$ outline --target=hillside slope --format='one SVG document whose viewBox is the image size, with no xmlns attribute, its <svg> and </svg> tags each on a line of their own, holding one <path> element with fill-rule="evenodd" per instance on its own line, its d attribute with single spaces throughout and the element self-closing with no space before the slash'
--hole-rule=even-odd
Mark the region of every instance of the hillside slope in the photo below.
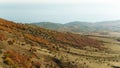
<svg viewBox="0 0 120 68">
<path fill-rule="evenodd" d="M 94 39 L 90 38 L 86 37 L 88 36 L 77 35 L 79 34 L 66 33 L 62 33 L 45 29 L 31 25 L 22 24 L 18 24 L 14 22 L 5 20 L 0 18 L 0 67 L 5 68 L 80 68 L 79 64 L 77 65 L 69 62 L 71 62 L 70 60 L 65 58 L 65 60 L 61 59 L 64 58 L 60 56 L 61 52 L 64 55 L 68 54 L 72 56 L 72 53 L 74 56 L 74 53 L 70 52 L 69 53 L 69 48 L 72 48 L 80 50 L 80 49 L 84 49 L 84 47 L 88 47 L 87 46 L 95 48 L 99 50 L 101 50 L 103 49 L 102 45 L 103 45 L 102 43 Z M 65 61 L 66 60 L 68 61 Z"/>
</svg>

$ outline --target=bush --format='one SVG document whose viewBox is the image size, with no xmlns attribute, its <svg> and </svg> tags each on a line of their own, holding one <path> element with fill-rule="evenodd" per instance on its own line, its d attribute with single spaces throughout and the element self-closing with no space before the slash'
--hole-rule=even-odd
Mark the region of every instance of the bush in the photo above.
<svg viewBox="0 0 120 68">
<path fill-rule="evenodd" d="M 4 63 L 9 64 L 7 65 L 11 65 L 14 64 L 13 60 L 11 58 L 7 57 L 6 57 L 4 61 Z"/>
<path fill-rule="evenodd" d="M 119 38 L 116 40 L 120 42 L 120 38 Z"/>
<path fill-rule="evenodd" d="M 8 41 L 9 46 L 10 45 L 13 45 L 14 42 L 12 41 Z"/>
<path fill-rule="evenodd" d="M 20 67 L 16 64 L 13 64 L 12 68 L 18 68 Z"/>
</svg>

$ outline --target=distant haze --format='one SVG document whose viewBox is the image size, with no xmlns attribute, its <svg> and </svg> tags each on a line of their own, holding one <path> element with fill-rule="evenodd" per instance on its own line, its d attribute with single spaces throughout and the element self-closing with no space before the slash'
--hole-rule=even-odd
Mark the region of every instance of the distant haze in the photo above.
<svg viewBox="0 0 120 68">
<path fill-rule="evenodd" d="M 118 0 L 0 0 L 0 17 L 3 18 L 14 21 L 19 22 L 27 23 L 36 22 L 49 22 L 62 23 L 66 23 L 72 21 L 81 21 L 90 22 L 103 21 L 116 20 L 120 20 L 120 1 Z"/>
</svg>

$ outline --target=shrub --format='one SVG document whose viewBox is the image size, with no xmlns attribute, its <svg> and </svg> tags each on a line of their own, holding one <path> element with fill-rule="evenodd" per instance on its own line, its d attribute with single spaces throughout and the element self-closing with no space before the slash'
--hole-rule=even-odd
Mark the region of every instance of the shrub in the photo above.
<svg viewBox="0 0 120 68">
<path fill-rule="evenodd" d="M 11 65 L 14 64 L 13 60 L 11 58 L 7 57 L 6 57 L 4 61 L 4 63 L 9 64 L 7 65 Z"/>
<path fill-rule="evenodd" d="M 6 39 L 5 35 L 1 34 L 0 35 L 0 41 L 2 41 Z"/>
<path fill-rule="evenodd" d="M 18 68 L 20 67 L 16 64 L 13 64 L 12 68 Z"/>
<path fill-rule="evenodd" d="M 19 64 L 17 65 L 21 64 L 19 65 L 26 68 L 30 68 L 31 66 L 31 62 L 27 56 L 23 55 L 20 54 L 15 52 L 15 51 L 10 50 L 8 52 L 7 50 L 4 54 L 4 57 L 5 61 L 3 61 L 7 64 L 11 64 L 10 65 L 12 64 L 14 66 L 13 64 Z M 24 63 L 23 61 L 24 59 Z"/>
<path fill-rule="evenodd" d="M 120 38 L 118 38 L 117 41 L 120 41 Z"/>
<path fill-rule="evenodd" d="M 10 40 L 8 42 L 9 45 L 13 45 L 14 42 Z"/>
</svg>

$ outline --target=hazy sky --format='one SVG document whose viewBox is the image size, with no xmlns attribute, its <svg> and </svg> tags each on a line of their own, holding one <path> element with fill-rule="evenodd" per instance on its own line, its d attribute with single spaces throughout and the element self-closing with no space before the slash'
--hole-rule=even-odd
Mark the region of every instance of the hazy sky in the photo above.
<svg viewBox="0 0 120 68">
<path fill-rule="evenodd" d="M 94 22 L 99 21 L 116 20 L 120 20 L 120 0 L 0 0 L 0 17 L 3 18 L 14 21 L 19 22 L 38 22 L 47 21 L 59 23 L 66 23 L 72 21 L 81 21 Z"/>
</svg>

